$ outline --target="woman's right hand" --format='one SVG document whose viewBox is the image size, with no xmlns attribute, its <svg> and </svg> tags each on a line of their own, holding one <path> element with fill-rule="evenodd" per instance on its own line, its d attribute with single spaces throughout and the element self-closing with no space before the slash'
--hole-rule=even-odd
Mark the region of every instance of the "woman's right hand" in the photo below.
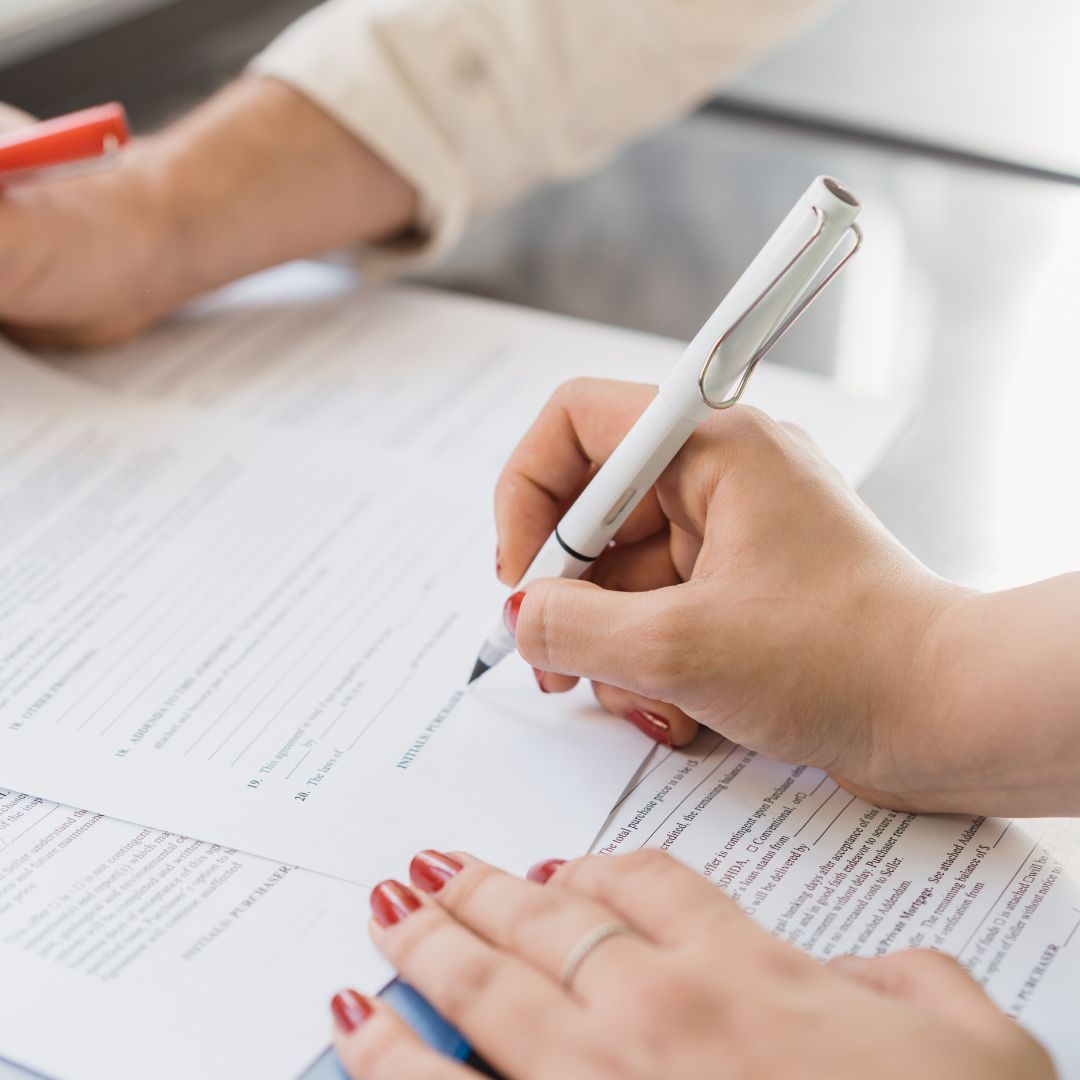
<svg viewBox="0 0 1080 1080">
<path fill-rule="evenodd" d="M 930 574 L 890 535 L 806 435 L 741 404 L 701 425 L 585 581 L 546 580 L 528 583 L 516 616 L 517 645 L 547 691 L 567 690 L 579 676 L 594 680 L 601 703 L 645 728 L 644 713 L 660 742 L 688 742 L 697 721 L 745 745 L 791 762 L 819 765 L 852 790 L 897 807 L 939 806 L 965 763 L 986 770 L 970 753 L 963 725 L 934 727 L 937 625 L 969 593 Z M 655 387 L 584 379 L 560 388 L 503 470 L 496 497 L 501 579 L 515 584 L 566 508 L 651 400 Z"/>
</svg>

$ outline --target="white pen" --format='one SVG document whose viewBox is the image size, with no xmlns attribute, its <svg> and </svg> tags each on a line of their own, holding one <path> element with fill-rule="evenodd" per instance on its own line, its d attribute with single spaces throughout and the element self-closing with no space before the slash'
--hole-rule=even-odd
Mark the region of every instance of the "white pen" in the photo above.
<svg viewBox="0 0 1080 1080">
<path fill-rule="evenodd" d="M 518 591 L 534 580 L 553 577 L 578 578 L 602 554 L 628 516 L 661 475 L 697 426 L 714 411 L 737 402 L 755 366 L 858 249 L 862 236 L 855 222 L 862 206 L 842 184 L 827 176 L 815 179 L 689 345 L 662 383 L 656 396 L 557 525 L 521 579 Z M 482 647 L 469 680 L 470 684 L 517 648 L 514 637 L 501 618 Z M 845 239 L 852 241 L 849 251 L 826 272 L 826 265 Z"/>
</svg>

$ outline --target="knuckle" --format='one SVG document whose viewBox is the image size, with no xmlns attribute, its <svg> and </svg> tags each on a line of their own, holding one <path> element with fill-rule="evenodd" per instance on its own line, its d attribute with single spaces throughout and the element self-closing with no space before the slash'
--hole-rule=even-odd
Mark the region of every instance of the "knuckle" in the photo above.
<svg viewBox="0 0 1080 1080">
<path fill-rule="evenodd" d="M 386 1040 L 385 1045 L 371 1065 L 371 1080 L 379 1080 L 407 1076 L 421 1080 L 417 1070 L 414 1050 L 400 1036 Z"/>
<path fill-rule="evenodd" d="M 783 421 L 779 423 L 780 429 L 785 432 L 798 442 L 808 445 L 813 445 L 813 439 L 804 427 L 796 423 L 789 421 Z"/>
<path fill-rule="evenodd" d="M 694 1000 L 697 995 L 694 987 L 684 973 L 676 968 L 668 965 L 662 965 L 651 971 L 647 984 L 639 986 L 639 991 L 645 993 L 654 1000 L 663 1003 L 663 1010 L 669 1014 L 682 1014 L 694 1005 Z"/>
<path fill-rule="evenodd" d="M 747 433 L 755 433 L 767 431 L 772 421 L 763 411 L 751 405 L 745 405 L 736 414 L 741 425 Z"/>
<path fill-rule="evenodd" d="M 401 1080 L 407 1076 L 410 1080 L 436 1080 L 446 1075 L 441 1066 L 441 1059 L 429 1050 L 417 1047 L 412 1041 L 412 1037 L 403 1034 L 388 1045 L 385 1051 L 375 1063 L 370 1075 L 364 1080 Z"/>
<path fill-rule="evenodd" d="M 662 872 L 673 863 L 672 857 L 654 848 L 643 848 L 629 853 L 607 856 L 593 857 L 591 862 L 583 864 L 577 872 L 578 880 L 588 880 L 603 893 L 621 893 L 632 889 L 643 879 L 649 879 Z"/>
<path fill-rule="evenodd" d="M 529 663 L 545 671 L 552 670 L 551 639 L 549 628 L 551 601 L 551 589 L 541 582 L 529 587 L 519 613 L 516 635 L 519 654 Z"/>
<path fill-rule="evenodd" d="M 496 966 L 493 955 L 485 950 L 472 952 L 456 963 L 452 972 L 446 973 L 439 988 L 437 1008 L 457 1025 L 468 1024 L 468 1018 L 489 999 L 496 976 Z"/>
<path fill-rule="evenodd" d="M 602 856 L 588 856 L 560 867 L 561 881 L 566 884 L 588 884 L 599 888 L 601 892 L 622 890 L 630 887 L 634 880 L 644 877 L 650 877 L 669 865 L 672 857 L 653 848 L 643 848 L 631 852 Z"/>
<path fill-rule="evenodd" d="M 483 864 L 473 863 L 449 880 L 440 892 L 439 899 L 440 904 L 453 915 L 467 915 L 482 903 L 482 894 L 498 873 L 494 868 Z"/>
<path fill-rule="evenodd" d="M 637 1055 L 628 1054 L 626 1050 L 616 1045 L 593 1042 L 576 1056 L 582 1072 L 562 1074 L 580 1076 L 589 1080 L 623 1080 L 640 1075 L 640 1062 L 636 1061 Z"/>
<path fill-rule="evenodd" d="M 783 452 L 783 446 L 790 445 L 791 439 L 784 434 L 783 426 L 765 413 L 751 406 L 740 406 L 729 416 L 717 417 L 706 433 L 717 462 L 738 462 L 739 468 L 723 468 L 725 483 L 736 484 L 747 478 L 748 473 L 775 454 Z"/>
<path fill-rule="evenodd" d="M 576 886 L 589 879 L 593 872 L 598 868 L 597 864 L 606 863 L 610 857 L 605 856 L 587 855 L 566 862 L 557 868 L 555 872 L 549 880 L 548 885 L 554 882 L 561 886 Z"/>
<path fill-rule="evenodd" d="M 966 980 L 970 980 L 973 987 L 978 986 L 963 966 L 948 954 L 925 948 L 912 948 L 889 954 L 878 959 L 876 973 L 879 984 L 887 993 L 900 994 L 914 991 L 928 980 L 949 980 L 959 975 Z"/>
<path fill-rule="evenodd" d="M 440 894 L 445 908 L 467 924 L 487 926 L 493 930 L 496 940 L 506 941 L 512 951 L 536 937 L 538 925 L 548 922 L 565 904 L 565 898 L 553 890 L 524 888 L 508 903 L 509 894 L 499 888 L 504 875 L 490 867 L 470 867 L 446 885 Z"/>
<path fill-rule="evenodd" d="M 747 441 L 762 443 L 776 443 L 780 441 L 782 429 L 782 425 L 766 413 L 759 409 L 748 405 L 741 417 L 743 429 L 741 433 Z"/>
<path fill-rule="evenodd" d="M 893 962 L 899 967 L 917 972 L 921 970 L 929 972 L 934 971 L 941 974 L 961 974 L 966 978 L 970 978 L 969 972 L 956 958 L 944 952 L 927 948 L 913 948 L 892 955 Z"/>
<path fill-rule="evenodd" d="M 793 946 L 771 936 L 759 937 L 757 934 L 758 928 L 741 922 L 734 924 L 727 922 L 725 928 L 730 932 L 737 933 L 751 931 L 755 934 L 754 950 L 762 967 L 786 984 L 817 975 L 819 970 L 816 963 L 809 955 Z"/>
<path fill-rule="evenodd" d="M 578 376 L 562 382 L 554 391 L 548 403 L 557 408 L 561 409 L 586 396 L 599 381 L 595 378 L 584 376 Z"/>
<path fill-rule="evenodd" d="M 544 1059 L 543 1066 L 537 1074 L 547 1080 L 636 1080 L 647 1077 L 651 1080 L 666 1074 L 664 1068 L 653 1068 L 651 1056 L 635 1025 L 634 1031 L 624 1030 L 617 1012 L 608 1010 L 590 1018 L 585 1025 L 569 1030 Z M 613 1037 L 618 1030 L 621 1037 Z"/>
<path fill-rule="evenodd" d="M 379 1011 L 354 1034 L 338 1042 L 338 1050 L 346 1070 L 353 1080 L 387 1074 L 386 1066 L 401 1044 L 400 1031 L 396 1030 L 396 1025 Z"/>
<path fill-rule="evenodd" d="M 544 925 L 548 924 L 565 907 L 566 899 L 554 889 L 527 889 L 508 920 L 507 935 L 511 951 L 522 951 L 522 946 L 533 940 Z"/>
<path fill-rule="evenodd" d="M 615 990 L 614 1006 L 623 1014 L 632 1014 L 636 1016 L 635 1034 L 638 1041 L 635 1057 L 647 1056 L 650 1049 L 661 1061 L 670 1050 L 672 1040 L 684 1036 L 691 1037 L 703 1030 L 716 1030 L 727 1025 L 730 1010 L 718 1007 L 716 996 L 688 971 L 674 964 L 662 964 L 650 968 L 647 979 L 631 980 Z"/>
<path fill-rule="evenodd" d="M 437 933 L 447 925 L 447 916 L 433 906 L 425 905 L 395 926 L 385 937 L 382 947 L 398 969 L 414 969 L 423 965 L 425 952 Z"/>
<path fill-rule="evenodd" d="M 546 671 L 573 674 L 573 657 L 569 655 L 561 628 L 571 625 L 575 612 L 573 592 L 578 587 L 588 587 L 575 582 L 539 582 L 529 587 L 519 613 L 517 628 L 517 641 L 520 654 L 532 665 Z"/>
<path fill-rule="evenodd" d="M 673 864 L 673 856 L 654 848 L 643 848 L 621 857 L 625 870 L 630 873 L 651 875 Z"/>
<path fill-rule="evenodd" d="M 494 502 L 497 509 L 505 504 L 514 495 L 516 472 L 512 463 L 508 462 L 501 472 L 496 482 L 494 494 Z"/>
</svg>

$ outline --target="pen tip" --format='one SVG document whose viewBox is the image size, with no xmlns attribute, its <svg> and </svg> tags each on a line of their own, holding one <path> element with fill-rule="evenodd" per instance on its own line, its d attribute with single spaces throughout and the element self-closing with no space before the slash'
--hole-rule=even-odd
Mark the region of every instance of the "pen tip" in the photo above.
<svg viewBox="0 0 1080 1080">
<path fill-rule="evenodd" d="M 489 665 L 478 659 L 467 682 L 471 684 L 477 680 L 482 675 L 489 670 Z"/>
</svg>

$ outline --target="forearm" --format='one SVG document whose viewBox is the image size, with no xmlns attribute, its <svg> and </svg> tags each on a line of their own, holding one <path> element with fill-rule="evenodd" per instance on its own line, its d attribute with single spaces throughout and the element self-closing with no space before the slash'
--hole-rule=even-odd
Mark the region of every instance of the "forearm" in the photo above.
<svg viewBox="0 0 1080 1080">
<path fill-rule="evenodd" d="M 1078 572 L 1008 591 L 968 596 L 949 608 L 933 632 L 931 668 L 921 706 L 930 718 L 924 737 L 928 767 L 940 778 L 941 809 L 972 810 L 1021 816 L 1080 815 L 1080 576 Z M 954 731 L 961 737 L 954 739 L 944 734 Z"/>
<path fill-rule="evenodd" d="M 113 173 L 4 193 L 0 201 L 0 327 L 29 342 L 48 346 L 101 344 L 132 334 L 193 296 L 262 267 L 340 246 L 402 237 L 414 243 L 381 245 L 376 257 L 400 267 L 403 258 L 432 261 L 451 249 L 473 217 L 547 179 L 583 171 L 631 136 L 674 118 L 828 1 L 653 0 L 629 7 L 617 0 L 409 0 L 391 5 L 355 0 L 331 0 L 308 13 L 252 62 L 250 73 L 158 136 L 138 141 Z"/>
<path fill-rule="evenodd" d="M 187 117 L 138 147 L 131 166 L 141 171 L 153 191 L 162 228 L 163 259 L 169 268 L 164 286 L 172 305 L 244 274 L 291 259 L 358 242 L 381 240 L 410 229 L 418 212 L 415 192 L 404 180 L 353 135 L 294 89 L 269 78 L 246 77 L 224 89 Z"/>
<path fill-rule="evenodd" d="M 11 188 L 0 200 L 0 325 L 28 343 L 45 346 L 96 345 L 128 336 L 196 295 L 258 269 L 339 246 L 383 239 L 408 231 L 417 218 L 417 197 L 412 188 L 362 141 L 297 91 L 273 79 L 251 76 L 238 81 L 159 134 L 136 141 L 114 170 L 57 183 Z"/>
</svg>

